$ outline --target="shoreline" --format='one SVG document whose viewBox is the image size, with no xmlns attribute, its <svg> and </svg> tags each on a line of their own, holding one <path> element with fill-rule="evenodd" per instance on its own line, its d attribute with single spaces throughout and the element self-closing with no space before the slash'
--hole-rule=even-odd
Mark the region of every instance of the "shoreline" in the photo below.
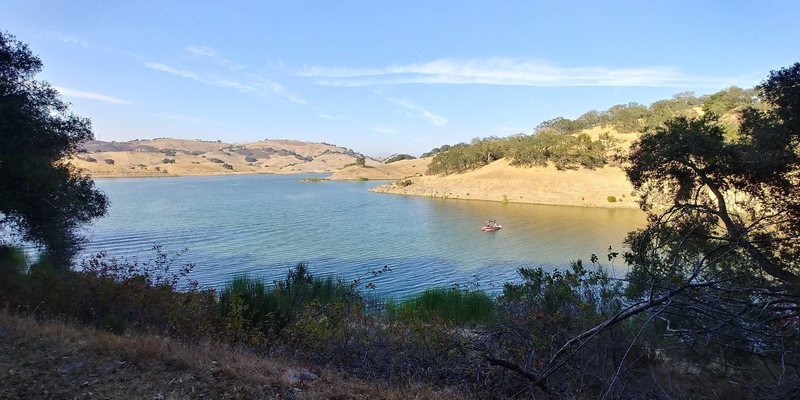
<svg viewBox="0 0 800 400">
<path fill-rule="evenodd" d="M 368 189 L 371 192 L 381 194 L 394 195 L 442 200 L 470 201 L 479 202 L 486 202 L 506 204 L 518 204 L 561 207 L 588 208 L 601 209 L 612 209 L 635 210 L 641 210 L 637 202 L 631 201 L 625 202 L 611 203 L 607 206 L 592 204 L 579 204 L 552 202 L 520 201 L 514 201 L 510 200 L 506 201 L 493 199 L 474 197 L 463 197 L 455 195 L 447 195 L 441 196 L 421 194 L 410 193 L 389 189 L 380 189 L 386 186 L 393 186 L 391 185 L 383 185 Z"/>
</svg>

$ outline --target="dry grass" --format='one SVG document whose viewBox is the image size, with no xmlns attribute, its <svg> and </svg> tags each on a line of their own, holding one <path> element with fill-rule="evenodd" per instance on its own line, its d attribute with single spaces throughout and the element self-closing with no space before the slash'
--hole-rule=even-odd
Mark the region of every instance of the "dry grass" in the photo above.
<svg viewBox="0 0 800 400">
<path fill-rule="evenodd" d="M 584 169 L 559 171 L 554 167 L 512 167 L 507 159 L 501 159 L 479 169 L 461 174 L 453 174 L 445 176 L 427 176 L 411 178 L 412 184 L 408 186 L 390 185 L 379 186 L 373 190 L 378 192 L 443 198 L 500 201 L 523 203 L 578 206 L 587 207 L 639 208 L 636 199 L 631 197 L 633 187 L 622 170 L 615 167 L 606 167 L 593 170 Z M 615 203 L 608 203 L 607 198 L 611 195 L 616 196 L 619 201 Z"/>
<path fill-rule="evenodd" d="M 425 174 L 432 157 L 421 159 L 402 160 L 387 164 L 379 163 L 371 160 L 367 160 L 367 168 L 355 166 L 351 166 L 335 172 L 331 176 L 331 180 L 357 180 L 361 177 L 371 180 L 393 180 L 402 179 L 407 177 L 420 176 Z"/>
<path fill-rule="evenodd" d="M 462 398 L 456 393 L 423 386 L 402 386 L 358 380 L 328 369 L 306 366 L 286 360 L 268 358 L 247 350 L 212 344 L 187 344 L 152 335 L 119 336 L 57 321 L 37 321 L 29 317 L 18 317 L 2 312 L 0 316 L 0 398 L 160 398 L 171 399 L 194 398 L 275 398 L 312 399 L 451 399 Z M 308 380 L 297 379 L 298 374 L 308 376 L 308 371 L 317 378 Z"/>
<path fill-rule="evenodd" d="M 252 174 L 264 173 L 271 174 L 285 174 L 335 171 L 355 161 L 355 156 L 348 154 L 345 148 L 328 144 L 283 140 L 269 140 L 250 143 L 232 144 L 237 147 L 232 151 L 229 143 L 162 138 L 153 140 L 141 140 L 134 143 L 139 146 L 149 146 L 157 151 L 107 151 L 86 153 L 66 161 L 84 170 L 94 177 L 130 177 Z M 259 155 L 256 162 L 247 162 L 244 156 L 251 152 L 257 154 L 265 150 L 271 152 L 284 150 L 295 153 L 303 157 L 313 157 L 312 161 L 301 160 L 290 153 L 275 153 L 268 157 Z M 232 170 L 223 168 L 221 163 L 211 162 L 213 157 L 233 166 Z M 176 155 L 167 156 L 160 150 L 176 150 Z M 162 164 L 164 158 L 174 159 L 176 163 Z M 104 163 L 104 159 L 112 159 L 116 162 L 112 165 Z M 96 162 L 84 161 L 87 156 L 94 158 Z M 191 152 L 203 152 L 197 155 Z"/>
</svg>

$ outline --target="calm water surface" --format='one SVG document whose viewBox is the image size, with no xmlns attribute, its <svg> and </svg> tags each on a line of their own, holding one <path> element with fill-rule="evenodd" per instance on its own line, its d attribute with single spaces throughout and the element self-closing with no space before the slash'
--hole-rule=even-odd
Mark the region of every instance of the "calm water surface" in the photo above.
<svg viewBox="0 0 800 400">
<path fill-rule="evenodd" d="M 394 270 L 375 281 L 380 292 L 399 297 L 431 287 L 478 281 L 485 290 L 516 277 L 515 269 L 524 266 L 562 267 L 579 258 L 587 260 L 593 252 L 603 258 L 609 246 L 619 249 L 627 231 L 644 225 L 644 214 L 637 210 L 597 209 L 421 198 L 371 193 L 366 190 L 380 182 L 341 182 L 299 183 L 300 175 L 244 175 L 240 176 L 123 179 L 96 180 L 98 187 L 109 195 L 111 203 L 108 215 L 91 226 L 86 254 L 105 251 L 110 255 L 148 259 L 154 256 L 152 245 L 159 244 L 171 252 L 188 249 L 181 261 L 197 263 L 192 276 L 206 286 L 219 286 L 236 274 L 246 273 L 272 280 L 283 276 L 287 269 L 301 262 L 307 262 L 316 274 L 335 274 L 350 279 L 387 265 Z M 500 232 L 484 233 L 478 228 L 490 217 L 505 227 Z M 625 271 L 619 260 L 614 268 L 619 272 Z"/>
</svg>

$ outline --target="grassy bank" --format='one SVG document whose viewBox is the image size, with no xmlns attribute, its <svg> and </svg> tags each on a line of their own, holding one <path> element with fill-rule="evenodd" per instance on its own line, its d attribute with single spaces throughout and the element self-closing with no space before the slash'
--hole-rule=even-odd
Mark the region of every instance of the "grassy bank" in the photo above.
<svg viewBox="0 0 800 400">
<path fill-rule="evenodd" d="M 391 271 L 384 269 L 351 281 L 312 274 L 304 263 L 288 271 L 285 278 L 271 283 L 245 276 L 235 277 L 218 292 L 204 289 L 187 277 L 192 268 L 157 248 L 154 260 L 143 262 L 95 256 L 78 271 L 57 270 L 42 259 L 29 266 L 21 253 L 4 247 L 0 254 L 0 303 L 7 312 L 0 317 L 0 364 L 9 366 L 23 360 L 25 368 L 4 367 L 5 397 L 25 397 L 27 381 L 67 398 L 88 388 L 111 397 L 128 390 L 140 397 L 192 397 L 191 387 L 213 397 L 258 397 L 331 398 L 454 398 L 460 396 L 493 399 L 521 397 L 552 398 L 577 390 L 593 398 L 607 389 L 606 379 L 622 379 L 625 383 L 614 388 L 614 398 L 665 397 L 654 391 L 666 378 L 676 382 L 666 390 L 670 397 L 704 397 L 730 389 L 732 378 L 755 389 L 766 376 L 713 370 L 718 378 L 703 376 L 703 382 L 686 378 L 685 371 L 711 367 L 681 350 L 663 351 L 675 344 L 662 338 L 664 327 L 635 317 L 607 328 L 576 348 L 570 361 L 561 365 L 544 391 L 509 366 L 527 364 L 526 370 L 546 369 L 553 355 L 578 334 L 619 313 L 626 303 L 622 285 L 597 266 L 586 268 L 578 261 L 567 270 L 519 269 L 520 281 L 506 284 L 498 298 L 479 292 L 434 287 L 410 298 L 376 307 L 374 298 L 365 294 L 371 278 Z M 16 315 L 69 322 L 35 324 L 33 319 Z M 54 353 L 59 361 L 55 371 L 46 365 Z M 103 376 L 109 368 L 120 375 Z M 174 385 L 177 378 L 189 386 Z"/>
</svg>

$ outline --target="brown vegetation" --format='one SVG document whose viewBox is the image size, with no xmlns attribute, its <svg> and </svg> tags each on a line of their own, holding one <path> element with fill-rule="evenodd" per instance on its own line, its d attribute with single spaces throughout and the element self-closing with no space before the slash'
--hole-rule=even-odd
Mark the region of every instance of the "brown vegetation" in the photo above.
<svg viewBox="0 0 800 400">
<path fill-rule="evenodd" d="M 211 343 L 193 345 L 154 335 L 121 336 L 55 320 L 42 321 L 0 311 L 0 398 L 127 398 L 131 399 L 232 398 L 345 399 L 461 399 L 455 392 L 438 390 L 421 385 L 405 386 L 360 380 L 330 369 L 309 366 L 281 358 L 269 358 L 249 350 Z"/>
</svg>

